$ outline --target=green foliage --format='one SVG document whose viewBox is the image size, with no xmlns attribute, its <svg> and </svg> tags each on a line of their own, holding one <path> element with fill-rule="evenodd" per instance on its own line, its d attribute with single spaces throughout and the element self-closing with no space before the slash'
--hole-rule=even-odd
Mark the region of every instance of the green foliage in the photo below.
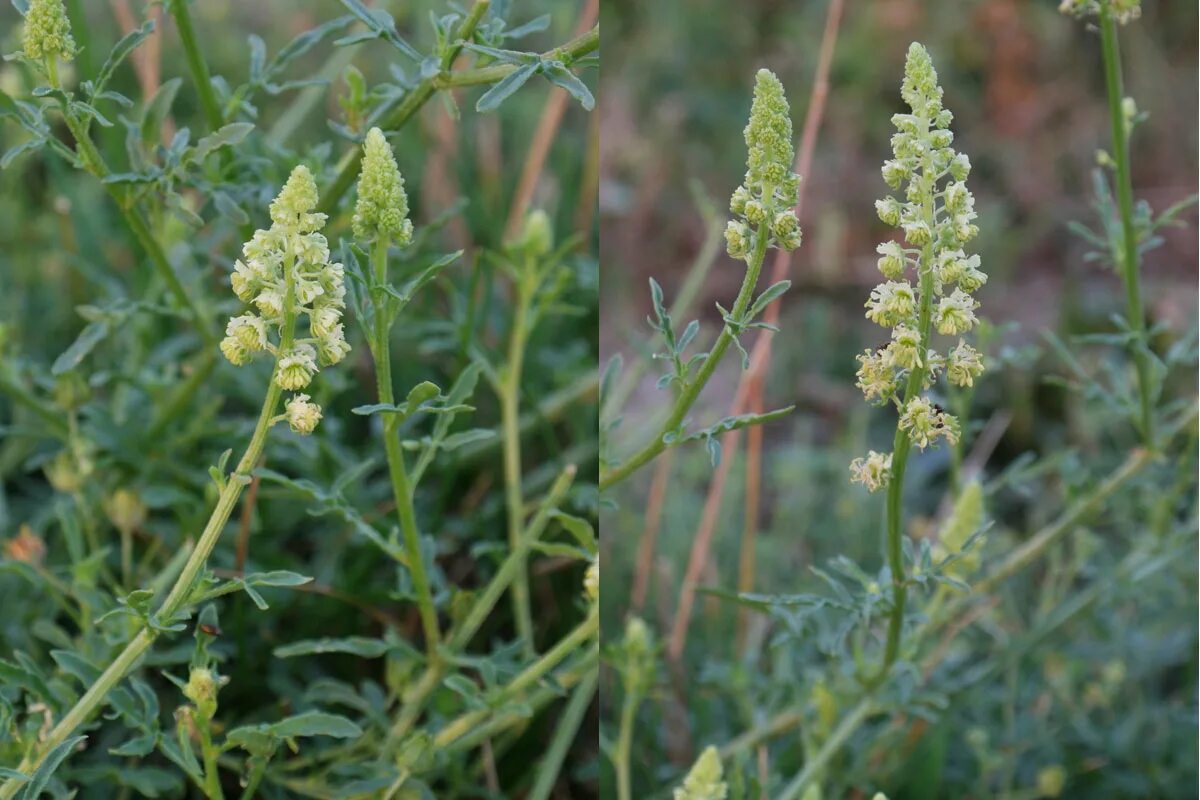
<svg viewBox="0 0 1200 800">
<path fill-rule="evenodd" d="M 0 487 L 0 595 L 8 622 L 0 634 L 0 797 L 470 797 L 493 779 L 508 797 L 541 790 L 586 796 L 595 754 L 578 722 L 596 695 L 596 612 L 582 585 L 594 557 L 596 242 L 593 219 L 578 216 L 597 188 L 576 166 L 586 142 L 587 117 L 573 105 L 548 153 L 541 181 L 556 188 L 541 217 L 540 241 L 562 245 L 519 254 L 504 237 L 527 146 L 548 93 L 535 87 L 512 95 L 491 117 L 457 113 L 456 99 L 481 97 L 511 71 L 479 48 L 510 48 L 590 108 L 599 29 L 571 39 L 576 22 L 557 5 L 531 20 L 510 4 L 421 2 L 395 17 L 360 2 L 249 5 L 165 2 L 169 26 L 146 19 L 124 33 L 106 5 L 32 3 L 27 27 L 13 10 L 0 10 L 0 38 L 7 49 L 30 27 L 42 50 L 0 68 L 0 194 L 7 216 L 0 225 Z M 540 276 L 507 405 L 479 387 L 479 377 L 506 374 L 508 332 L 518 321 L 511 278 L 528 267 Z M 540 609 L 526 629 L 503 601 L 523 573 Z M 429 142 L 411 132 L 421 124 L 450 125 L 460 144 Z M 520 487 L 514 540 L 503 535 L 512 483 Z M 504 450 L 519 452 L 524 469 L 506 474 Z M 501 136 L 496 152 L 475 151 L 484 134 Z M 355 237 L 356 204 L 373 235 Z M 570 692 L 574 727 L 558 724 Z"/>
<path fill-rule="evenodd" d="M 1196 651 L 1196 345 L 1191 306 L 1171 324 L 1163 311 L 1187 249 L 1149 246 L 1171 241 L 1170 220 L 1195 219 L 1187 199 L 1160 216 L 1138 201 L 1123 214 L 1118 182 L 1129 175 L 1129 152 L 1101 158 L 1100 227 L 1067 223 L 1082 205 L 1030 162 L 1090 163 L 1093 149 L 1071 152 L 1078 139 L 1015 137 L 999 131 L 1014 111 L 989 92 L 1008 76 L 977 39 L 994 21 L 995 3 L 969 3 L 982 17 L 940 15 L 930 8 L 845 8 L 805 202 L 807 245 L 790 264 L 793 283 L 763 385 L 766 407 L 796 402 L 796 412 L 765 429 L 758 471 L 724 438 L 728 481 L 718 506 L 709 458 L 683 449 L 656 463 L 654 481 L 612 480 L 601 519 L 606 570 L 601 605 L 607 686 L 600 738 L 611 756 L 602 776 L 605 797 L 662 797 L 687 791 L 688 774 L 710 744 L 717 746 L 729 797 L 818 800 L 822 797 L 1184 797 L 1198 774 L 1194 723 Z M 790 90 L 811 79 L 825 5 L 729 12 L 716 3 L 618 4 L 621 32 L 612 80 L 638 127 L 638 151 L 617 132 L 615 174 L 630 175 L 627 205 L 614 209 L 614 227 L 636 223 L 655 234 L 613 253 L 627 274 L 614 278 L 603 307 L 656 272 L 652 342 L 626 335 L 603 378 L 605 452 L 645 445 L 663 418 L 651 386 L 624 389 L 622 376 L 644 369 L 665 339 L 668 387 L 687 377 L 687 359 L 671 321 L 688 313 L 661 300 L 682 277 L 662 267 L 697 237 L 695 216 L 678 198 L 682 175 L 719 185 L 735 167 L 737 134 L 745 75 L 765 62 Z M 886 484 L 898 417 L 866 408 L 855 396 L 851 353 L 892 351 L 889 369 L 911 376 L 916 345 L 899 335 L 884 344 L 857 318 L 879 227 L 868 222 L 874 155 L 885 150 L 898 106 L 889 101 L 910 39 L 932 44 L 913 53 L 904 99 L 938 106 L 922 134 L 946 136 L 930 55 L 956 113 L 954 142 L 977 162 L 972 188 L 980 196 L 978 262 L 961 253 L 937 267 L 948 296 L 957 285 L 1020 321 L 1003 327 L 981 318 L 974 330 L 981 363 L 948 339 L 941 365 L 951 386 L 919 386 L 961 422 L 953 445 L 911 460 L 899 501 L 895 559 L 888 559 L 884 500 L 846 483 L 849 454 L 876 449 L 860 465 L 878 488 Z M 1007 18 L 1065 87 L 1100 89 L 1098 71 L 1076 70 L 1080 47 L 1103 45 L 1081 26 L 1074 40 L 1067 21 L 1030 6 Z M 883 278 L 897 282 L 929 244 L 956 250 L 976 223 L 960 197 L 909 239 L 880 249 Z M 884 179 L 901 189 L 880 211 L 886 225 L 903 224 L 909 202 L 945 181 L 962 181 L 967 165 L 950 155 L 915 187 L 905 187 L 912 166 L 949 147 L 944 137 L 914 162 L 885 164 Z M 629 648 L 617 646 L 632 619 L 643 620 L 647 642 L 678 631 L 691 581 L 699 585 L 684 646 L 653 651 L 648 684 L 631 684 Z M 693 406 L 696 415 L 725 414 L 737 375 L 733 370 Z M 1163 144 L 1171 134 L 1145 123 L 1130 100 L 1117 101 L 1122 128 Z M 1071 276 L 1051 297 L 1047 316 L 1026 313 L 1047 274 Z M 1079 265 L 1068 227 L 1122 279 Z M 1142 269 L 1158 278 L 1144 300 L 1130 302 L 1127 276 Z M 1138 359 L 1151 363 L 1151 425 L 1143 424 Z M 918 322 L 920 293 L 914 290 L 888 323 Z M 1056 98 L 1103 120 L 1104 93 L 1094 99 Z M 1014 188 L 1015 172 L 1044 192 L 1032 207 Z M 612 328 L 621 330 L 642 311 L 613 304 Z M 1129 74 L 1155 69 L 1131 40 Z M 886 406 L 905 383 L 879 371 Z M 730 249 L 736 267 L 748 249 L 738 225 Z M 1156 14 L 1151 38 L 1166 39 L 1167 17 Z M 1050 99 L 1035 82 L 1026 111 Z M 1183 96 L 1168 91 L 1156 98 L 1163 109 Z M 1106 124 L 1091 133 L 1098 144 L 1113 135 Z M 1145 139 L 1133 157 L 1155 159 Z M 902 134 L 897 160 L 913 157 Z M 747 553 L 754 581 L 743 590 Z M 719 65 L 707 56 L 722 42 Z M 717 297 L 730 285 L 712 279 Z"/>
</svg>

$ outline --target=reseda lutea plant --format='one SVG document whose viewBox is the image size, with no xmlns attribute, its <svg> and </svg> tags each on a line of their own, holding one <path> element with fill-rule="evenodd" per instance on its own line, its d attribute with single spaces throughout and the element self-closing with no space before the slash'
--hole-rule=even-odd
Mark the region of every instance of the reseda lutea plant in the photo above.
<svg viewBox="0 0 1200 800">
<path fill-rule="evenodd" d="M 686 350 L 699 333 L 699 322 L 693 321 L 677 336 L 657 282 L 650 279 L 655 316 L 649 323 L 663 337 L 667 350 L 654 358 L 667 362 L 672 370 L 659 379 L 658 387 L 674 389 L 675 399 L 668 416 L 652 439 L 625 461 L 606 463 L 599 480 L 601 490 L 612 488 L 671 447 L 691 441 L 705 442 L 714 466 L 720 458 L 720 436 L 730 431 L 771 421 L 791 411 L 791 407 L 763 414 L 746 414 L 727 418 L 699 431 L 687 430 L 687 416 L 731 345 L 739 351 L 743 370 L 749 367 L 749 355 L 739 339 L 749 330 L 776 329 L 756 319 L 790 287 L 790 281 L 781 281 L 754 296 L 768 249 L 791 251 L 800 246 L 802 237 L 795 209 L 801 177 L 793 171 L 794 150 L 790 110 L 781 81 L 769 70 L 760 68 L 756 75 L 749 120 L 744 132 L 747 149 L 747 168 L 743 182 L 732 192 L 729 209 L 735 218 L 727 222 L 724 235 L 728 255 L 746 266 L 745 278 L 731 309 L 718 306 L 724 324 L 710 352 L 686 356 Z M 632 800 L 631 758 L 638 729 L 635 723 L 640 704 L 653 687 L 658 651 L 648 625 L 639 617 L 630 617 L 621 642 L 609 648 L 609 662 L 620 677 L 623 691 L 616 741 L 609 754 L 620 800 Z M 679 800 L 722 800 L 727 794 L 716 749 L 707 748 L 675 796 Z M 616 363 L 614 359 L 604 383 L 610 384 Z"/>
<path fill-rule="evenodd" d="M 970 295 L 986 282 L 977 254 L 968 256 L 962 248 L 978 234 L 973 198 L 965 183 L 970 170 L 969 158 L 952 149 L 951 112 L 942 106 L 942 93 L 930 56 L 923 46 L 913 42 L 908 51 L 901 94 L 912 113 L 894 115 L 893 157 L 882 166 L 883 179 L 894 190 L 905 189 L 903 200 L 890 195 L 875 204 L 881 221 L 902 229 L 905 243 L 890 241 L 880 245 L 878 267 L 886 280 L 873 290 L 867 304 L 867 318 L 892 331 L 889 343 L 859 356 L 858 386 L 870 402 L 894 405 L 899 415 L 891 453 L 874 452 L 851 463 L 852 478 L 872 491 L 887 488 L 887 558 L 892 580 L 892 606 L 883 661 L 875 678 L 881 680 L 899 655 L 907 590 L 903 552 L 903 490 L 905 470 L 912 446 L 922 450 L 942 439 L 954 445 L 961 434 L 961 422 L 943 410 L 929 394 L 943 371 L 955 386 L 971 386 L 983 369 L 981 355 L 961 338 L 945 354 L 932 347 L 932 335 L 959 336 L 975 327 L 977 302 Z M 916 275 L 916 286 L 907 278 L 910 270 Z"/>
<path fill-rule="evenodd" d="M 736 218 L 728 222 L 725 232 L 727 254 L 746 265 L 746 273 L 731 309 L 718 306 L 724 324 L 710 351 L 684 358 L 685 351 L 699 332 L 699 323 L 693 320 L 678 337 L 663 304 L 661 287 L 650 279 L 656 319 L 649 321 L 667 344 L 667 352 L 654 357 L 670 362 L 673 370 L 659 381 L 659 387 L 673 387 L 677 396 L 657 434 L 635 453 L 624 460 L 607 465 L 600 476 L 600 489 L 610 489 L 672 446 L 695 440 L 707 443 L 715 463 L 719 456 L 719 436 L 724 432 L 773 420 L 791 409 L 729 418 L 700 431 L 687 431 L 687 416 L 730 346 L 735 346 L 742 356 L 743 370 L 749 366 L 749 356 L 739 338 L 748 331 L 771 327 L 756 320 L 768 306 L 790 287 L 790 281 L 779 281 L 756 298 L 754 294 L 768 249 L 795 250 L 803 239 L 794 208 L 801 177 L 792 171 L 794 151 L 790 110 L 781 82 L 769 69 L 758 70 L 749 120 L 744 132 L 748 155 L 744 181 L 731 195 L 730 209 Z"/>
<path fill-rule="evenodd" d="M 84 316 L 83 332 L 50 364 L 17 349 L 45 350 L 18 326 L 0 328 L 0 392 L 6 417 L 0 444 L 0 523 L 19 518 L 21 537 L 3 542 L 0 593 L 17 599 L 0 664 L 0 798 L 64 795 L 86 780 L 92 793 L 221 798 L 235 787 L 240 796 L 467 796 L 499 765 L 502 788 L 538 800 L 584 782 L 574 765 L 591 757 L 579 734 L 598 687 L 598 570 L 591 497 L 596 379 L 588 331 L 563 310 L 591 310 L 588 275 L 596 265 L 583 237 L 555 233 L 595 188 L 586 176 L 559 182 L 557 208 L 511 215 L 525 226 L 515 241 L 496 240 L 509 211 L 493 194 L 449 199 L 416 229 L 399 163 L 427 163 L 417 138 L 398 134 L 426 108 L 454 127 L 504 130 L 512 117 L 464 118 L 448 109 L 481 86 L 475 110 L 528 112 L 539 100 L 522 85 L 564 90 L 588 111 L 595 102 L 577 72 L 597 62 L 598 25 L 579 25 L 575 37 L 537 53 L 518 42 L 566 19 L 515 20 L 508 2 L 427 3 L 432 30 L 426 48 L 411 45 L 385 10 L 342 0 L 346 14 L 303 31 L 276 51 L 253 33 L 246 48 L 215 51 L 225 67 L 211 71 L 187 0 L 163 3 L 192 76 L 137 84 L 130 58 L 155 30 L 150 20 L 118 40 L 102 66 L 93 58 L 99 38 L 118 22 L 73 31 L 63 0 L 14 3 L 25 17 L 19 65 L 6 69 L 0 113 L 22 139 L 0 156 L 3 168 L 39 151 L 59 159 L 28 200 L 49 192 L 66 236 L 50 244 L 33 235 L 29 251 L 56 266 L 26 283 L 55 284 L 49 358 Z M 85 225 L 62 208 L 100 186 L 107 195 Z M 502 187 L 513 176 L 506 130 L 503 151 L 488 161 Z M 472 263 L 437 248 L 449 221 Z M 390 55 L 359 71 L 346 65 L 355 52 L 376 47 Z M 231 436 L 251 438 L 236 466 L 229 451 L 204 474 Z M 308 124 L 316 109 L 341 105 L 346 116 Z M 306 78 L 290 80 L 287 69 L 324 58 Z M 243 613 L 268 607 L 260 586 L 276 587 L 269 616 Z M 531 613 L 534 590 L 556 613 Z M 269 227 L 250 234 L 271 197 Z M 548 166 L 559 163 L 562 146 L 553 132 Z M 496 389 L 496 398 L 475 395 L 481 377 Z M 573 110 L 560 129 L 575 136 Z"/>
<path fill-rule="evenodd" d="M 259 312 L 232 318 L 221 349 L 233 364 L 247 364 L 258 350 L 270 354 L 274 363 L 259 418 L 246 450 L 232 472 L 226 473 L 223 465 L 212 472 L 220 493 L 207 525 L 164 600 L 155 608 L 155 591 L 137 590 L 126 599 L 125 612 L 141 621 L 140 629 L 99 675 L 70 710 L 31 749 L 15 770 L 24 775 L 35 773 L 46 759 L 53 758 L 55 767 L 83 737 L 71 738 L 79 726 L 89 721 L 117 685 L 136 666 L 160 635 L 182 631 L 194 607 L 228 590 L 205 566 L 262 453 L 271 426 L 285 420 L 297 433 L 312 433 L 321 411 L 302 394 L 288 400 L 285 414 L 277 414 L 281 393 L 306 388 L 317 370 L 317 347 L 324 363 L 337 363 L 347 352 L 340 325 L 323 326 L 316 321 L 319 309 L 339 306 L 344 293 L 341 264 L 330 264 L 327 242 L 319 232 L 326 215 L 315 212 L 318 190 L 307 167 L 296 167 L 270 208 L 271 228 L 257 231 L 243 251 L 248 262 L 239 264 L 233 283 L 236 295 L 255 304 Z M 12 798 L 23 783 L 11 776 L 0 789 L 0 798 Z M 308 317 L 312 339 L 297 339 L 297 324 L 302 315 Z M 216 780 L 214 760 L 201 782 L 211 787 Z M 202 693 L 189 680 L 191 699 L 216 691 L 211 685 Z"/>
</svg>

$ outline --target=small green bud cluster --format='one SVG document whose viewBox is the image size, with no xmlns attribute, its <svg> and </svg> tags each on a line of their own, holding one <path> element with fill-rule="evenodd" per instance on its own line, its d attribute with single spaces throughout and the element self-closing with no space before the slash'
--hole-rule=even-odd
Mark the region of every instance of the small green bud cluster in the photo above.
<svg viewBox="0 0 1200 800">
<path fill-rule="evenodd" d="M 1117 22 L 1123 24 L 1139 18 L 1141 14 L 1141 0 L 1062 0 L 1058 8 L 1061 13 L 1080 18 L 1091 16 L 1098 16 L 1106 5 Z"/>
<path fill-rule="evenodd" d="M 189 680 L 182 690 L 185 697 L 192 702 L 200 716 L 206 719 L 210 719 L 215 715 L 217 708 L 217 697 L 219 689 L 229 680 L 217 675 L 209 669 L 201 667 L 193 667 L 189 674 Z"/>
<path fill-rule="evenodd" d="M 411 243 L 413 226 L 408 218 L 409 210 L 405 184 L 392 150 L 381 130 L 374 126 L 367 134 L 364 143 L 362 164 L 357 189 L 358 197 L 352 223 L 355 238 L 366 241 L 384 239 L 400 246 Z"/>
<path fill-rule="evenodd" d="M 760 69 L 757 74 L 750 118 L 744 133 L 748 151 L 747 170 L 743 184 L 736 189 L 731 197 L 730 211 L 741 219 L 728 221 L 725 233 L 727 251 L 732 258 L 747 260 L 755 248 L 756 237 L 763 235 L 770 237 L 768 243 L 782 249 L 793 250 L 801 244 L 801 232 L 794 208 L 801 178 L 790 170 L 794 155 L 790 109 L 781 83 L 771 70 Z"/>
<path fill-rule="evenodd" d="M 622 675 L 626 693 L 641 696 L 653 685 L 655 672 L 655 648 L 651 632 L 643 620 L 637 617 L 631 617 L 627 622 L 624 637 L 620 647 L 621 658 L 619 668 Z"/>
<path fill-rule="evenodd" d="M 345 302 L 344 271 L 341 263 L 331 262 L 327 239 L 320 233 L 327 216 L 314 212 L 318 201 L 316 184 L 307 167 L 297 166 L 270 208 L 272 224 L 268 230 L 258 230 L 243 248 L 243 260 L 237 260 L 231 279 L 233 291 L 242 301 L 252 305 L 254 310 L 230 319 L 221 346 L 222 353 L 234 365 L 248 364 L 258 352 L 268 352 L 276 357 L 275 383 L 284 390 L 297 391 L 307 387 L 319 366 L 339 363 L 350 350 L 341 320 Z M 308 395 L 297 395 L 287 403 L 287 417 L 293 431 L 310 434 L 320 419 L 320 407 L 308 402 Z M 284 341 L 284 324 L 302 314 L 308 317 L 309 337 Z"/>
<path fill-rule="evenodd" d="M 700 755 L 685 778 L 683 785 L 674 791 L 674 800 L 725 800 L 728 795 L 728 788 L 723 779 L 722 767 L 717 749 L 710 745 Z"/>
<path fill-rule="evenodd" d="M 884 181 L 903 196 L 889 195 L 875 203 L 880 220 L 903 231 L 903 241 L 890 240 L 878 246 L 878 267 L 884 280 L 872 290 L 866 305 L 866 318 L 892 331 L 887 345 L 859 354 L 858 386 L 870 403 L 895 403 L 901 412 L 900 425 L 915 446 L 923 449 L 941 437 L 952 443 L 958 440 L 959 423 L 924 395 L 901 400 L 900 391 L 914 371 L 921 370 L 921 390 L 929 390 L 943 371 L 953 385 L 969 388 L 983 371 L 982 356 L 962 339 L 944 355 L 928 346 L 932 330 L 949 337 L 967 333 L 975 326 L 977 302 L 971 295 L 987 282 L 978 255 L 967 255 L 964 248 L 978 233 L 973 197 L 965 182 L 971 169 L 968 157 L 953 150 L 952 113 L 942 106 L 942 93 L 929 53 L 917 42 L 908 51 L 901 94 L 912 113 L 893 115 L 892 157 L 881 167 Z M 874 491 L 886 485 L 890 477 L 891 454 L 872 453 L 851 463 L 852 479 Z M 910 267 L 916 273 L 916 284 L 909 279 Z M 931 297 L 922 297 L 923 287 L 929 287 Z"/>
<path fill-rule="evenodd" d="M 67 61 L 72 60 L 76 51 L 76 46 L 71 33 L 71 26 L 62 0 L 31 0 L 26 14 L 22 37 L 23 56 L 28 60 L 37 61 L 47 58 L 60 58 Z"/>
</svg>

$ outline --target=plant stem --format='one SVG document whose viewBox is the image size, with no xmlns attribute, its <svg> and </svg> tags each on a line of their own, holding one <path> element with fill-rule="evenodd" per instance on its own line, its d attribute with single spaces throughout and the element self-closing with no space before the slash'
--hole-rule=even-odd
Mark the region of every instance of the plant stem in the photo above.
<svg viewBox="0 0 1200 800">
<path fill-rule="evenodd" d="M 861 700 L 841 721 L 837 727 L 823 743 L 815 755 L 806 761 L 804 768 L 783 791 L 778 800 L 794 800 L 801 797 L 806 789 L 818 778 L 820 773 L 846 742 L 871 715 L 875 709 L 869 696 Z"/>
<path fill-rule="evenodd" d="M 170 7 L 171 14 L 175 19 L 177 28 L 184 51 L 200 100 L 200 104 L 211 129 L 216 130 L 224 124 L 224 117 L 212 85 L 210 72 L 203 53 L 199 45 L 188 8 L 188 0 L 172 0 Z"/>
<path fill-rule="evenodd" d="M 69 426 L 65 417 L 53 410 L 51 405 L 33 394 L 6 365 L 0 363 L 0 390 L 6 394 L 17 404 L 25 407 L 41 420 L 56 438 L 65 440 L 69 438 Z"/>
<path fill-rule="evenodd" d="M 439 659 L 438 650 L 441 638 L 436 610 L 421 548 L 421 540 L 413 503 L 413 492 L 399 438 L 399 414 L 385 414 L 383 424 L 385 449 L 397 512 L 402 533 L 409 571 L 413 581 L 424 634 L 427 655 L 431 662 Z M 379 403 L 394 405 L 394 393 L 391 374 L 390 341 L 391 317 L 384 309 L 389 300 L 377 301 L 374 317 L 373 355 L 376 367 L 376 377 Z M 386 286 L 389 239 L 380 236 L 373 247 L 372 256 L 376 286 Z"/>
<path fill-rule="evenodd" d="M 499 706 L 503 701 L 513 699 L 534 684 L 596 636 L 599 626 L 598 611 L 594 607 L 587 618 L 554 646 L 519 674 L 504 687 L 500 701 L 492 705 Z M 492 713 L 491 709 L 481 709 L 461 716 L 441 729 L 436 736 L 439 743 L 449 743 L 461 737 L 486 719 Z"/>
<path fill-rule="evenodd" d="M 226 477 L 215 507 L 195 548 L 184 565 L 172 588 L 155 614 L 160 621 L 168 621 L 186 604 L 198 577 L 217 542 L 262 452 L 282 391 L 272 377 L 254 433 L 234 472 Z M 16 769 L 28 775 L 39 766 L 47 753 L 63 742 L 101 706 L 108 694 L 129 672 L 154 641 L 159 632 L 147 627 L 139 631 L 45 738 L 37 756 L 27 755 Z M 286 307 L 281 350 L 289 347 L 294 336 L 295 312 L 291 309 L 294 302 L 290 266 L 283 271 L 288 277 Z M 9 779 L 0 790 L 0 800 L 11 800 L 22 784 Z"/>
<path fill-rule="evenodd" d="M 451 638 L 451 648 L 456 652 L 466 647 L 492 610 L 507 587 L 515 578 L 533 546 L 541 538 L 549 521 L 551 512 L 557 508 L 574 478 L 576 471 L 575 465 L 569 465 L 561 471 L 533 519 L 525 529 L 516 550 L 508 555 L 498 571 L 481 594 Z"/>
<path fill-rule="evenodd" d="M 533 545 L 539 540 L 549 521 L 551 512 L 557 508 L 574 479 L 577 469 L 572 463 L 562 470 L 548 492 L 533 519 L 525 530 L 518 549 L 508 555 L 498 571 L 478 597 L 463 621 L 449 637 L 447 647 L 450 653 L 460 653 L 470 642 L 515 577 L 519 566 L 523 563 Z M 383 755 L 391 756 L 418 719 L 427 698 L 440 684 L 444 668 L 444 660 L 439 660 L 426 666 L 425 672 L 409 692 L 402 698 L 403 708 L 388 734 L 382 748 Z"/>
<path fill-rule="evenodd" d="M 595 694 L 599 676 L 599 670 L 590 670 L 576 687 L 568 704 L 561 717 L 546 755 L 539 765 L 535 782 L 527 796 L 527 800 L 548 800 L 555 786 L 568 750 L 575 739 L 582 722 Z"/>
<path fill-rule="evenodd" d="M 452 87 L 495 83 L 516 69 L 511 65 L 499 65 L 453 73 L 447 72 L 461 49 L 461 43 L 448 48 L 442 58 L 441 74 L 423 80 L 378 124 L 381 129 L 393 132 L 403 127 L 438 90 Z M 339 164 L 339 172 L 331 185 L 321 193 L 322 199 L 320 211 L 330 213 L 353 183 L 358 173 L 362 148 L 354 148 L 346 153 Z M 590 31 L 543 55 L 544 58 L 559 57 L 568 63 L 597 49 L 599 45 L 599 31 L 597 26 Z M 455 34 L 457 41 L 464 42 L 472 36 L 480 18 L 490 4 L 484 0 L 478 0 Z"/>
<path fill-rule="evenodd" d="M 105 188 L 114 201 L 131 231 L 178 302 L 188 311 L 199 334 L 207 346 L 216 345 L 216 333 L 193 298 L 180 281 L 161 246 L 151 231 L 149 224 L 137 208 L 134 200 L 117 185 L 103 182 L 111 172 L 96 144 L 92 139 L 85 123 L 75 116 L 68 105 L 61 103 L 61 112 L 67 126 L 77 143 L 84 166 L 101 180 Z M 48 75 L 52 88 L 60 88 L 57 70 L 57 59 L 46 59 Z"/>
<path fill-rule="evenodd" d="M 224 796 L 221 786 L 217 760 L 219 755 L 218 749 L 213 745 L 211 733 L 211 720 L 197 714 L 197 731 L 200 741 L 204 771 L 204 781 L 203 790 L 208 800 L 223 800 Z"/>
<path fill-rule="evenodd" d="M 459 751 L 470 748 L 502 731 L 517 725 L 527 725 L 529 720 L 528 708 L 537 710 L 562 696 L 562 691 L 579 683 L 587 676 L 597 673 L 598 649 L 593 647 L 573 664 L 555 675 L 555 685 L 542 686 L 531 692 L 525 698 L 526 709 L 501 711 L 453 742 L 444 742 L 441 736 L 434 736 L 435 746 L 449 752 Z"/>
<path fill-rule="evenodd" d="M 668 418 L 654 438 L 632 457 L 601 475 L 599 485 L 601 492 L 622 481 L 662 452 L 666 447 L 663 437 L 677 430 L 713 373 L 725 352 L 733 342 L 735 335 L 726 323 L 713 347 L 705 358 L 697 374 L 681 391 Z M 752 300 L 765 257 L 769 236 L 766 226 L 761 224 L 755 232 L 755 248 L 748 263 L 746 274 L 730 314 L 733 319 L 741 319 Z"/>
<path fill-rule="evenodd" d="M 516 288 L 517 296 L 509 342 L 508 357 L 500 390 L 500 401 L 502 416 L 505 489 L 508 535 L 511 552 L 517 552 L 521 540 L 524 523 L 524 503 L 521 482 L 521 449 L 519 415 L 520 391 L 524 354 L 529 334 L 528 317 L 537 279 L 533 264 L 527 264 Z M 530 591 L 527 565 L 522 558 L 512 588 L 512 595 L 516 628 L 527 655 L 535 651 L 530 603 Z"/>
<path fill-rule="evenodd" d="M 1122 231 L 1122 255 L 1119 260 L 1126 291 L 1128 321 L 1134 335 L 1131 345 L 1137 375 L 1140 406 L 1139 426 L 1144 446 L 1154 448 L 1154 426 L 1149 343 L 1146 339 L 1146 325 L 1141 296 L 1138 242 L 1133 217 L 1133 196 L 1128 139 L 1123 103 L 1123 91 L 1120 56 L 1115 23 L 1109 3 L 1101 3 L 1100 24 L 1107 96 L 1112 132 L 1113 159 L 1116 171 L 1116 188 Z"/>
<path fill-rule="evenodd" d="M 635 692 L 629 692 L 624 698 L 619 725 L 619 732 L 612 759 L 617 779 L 617 790 L 618 800 L 632 800 L 630 768 L 631 750 L 633 735 L 633 726 L 641 697 Z"/>
<path fill-rule="evenodd" d="M 519 66 L 512 64 L 497 64 L 453 73 L 443 73 L 435 79 L 438 88 L 462 87 L 496 83 L 517 70 Z M 599 48 L 599 24 L 560 46 L 541 54 L 542 59 L 553 60 L 560 60 L 569 65 L 577 59 L 594 51 Z"/>
<path fill-rule="evenodd" d="M 240 800 L 252 800 L 264 776 L 268 763 L 266 758 L 251 759 L 254 761 L 246 781 L 245 787 L 241 795 Z"/>
<path fill-rule="evenodd" d="M 886 553 L 892 580 L 892 605 L 883 660 L 878 671 L 869 683 L 876 685 L 885 679 L 898 656 L 903 633 L 907 591 L 907 582 L 903 560 L 903 487 L 907 461 L 911 448 L 911 441 L 907 433 L 897 424 L 893 445 L 891 469 L 886 498 L 887 534 Z M 920 304 L 918 314 L 919 347 L 920 363 L 909 371 L 900 414 L 922 390 L 926 372 L 932 325 L 932 312 L 934 288 L 933 244 L 928 244 L 923 249 L 918 263 Z M 934 201 L 930 195 L 922 210 L 925 221 L 931 230 L 936 228 Z M 922 169 L 929 172 L 928 165 Z"/>
</svg>

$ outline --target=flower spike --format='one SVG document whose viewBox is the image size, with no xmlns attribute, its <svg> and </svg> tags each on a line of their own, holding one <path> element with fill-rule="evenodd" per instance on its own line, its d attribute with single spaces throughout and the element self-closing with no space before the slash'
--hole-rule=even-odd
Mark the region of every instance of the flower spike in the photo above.
<svg viewBox="0 0 1200 800">
<path fill-rule="evenodd" d="M 356 238 L 370 241 L 381 237 L 401 246 L 411 243 L 413 226 L 408 217 L 409 209 L 404 180 L 399 170 L 392 150 L 381 130 L 375 126 L 368 133 L 365 140 L 361 172 L 358 184 L 358 198 L 352 224 Z"/>
<path fill-rule="evenodd" d="M 343 266 L 330 260 L 328 242 L 320 232 L 327 217 L 314 211 L 318 203 L 317 185 L 310 171 L 302 165 L 295 168 L 270 207 L 271 228 L 257 231 L 243 247 L 243 259 L 237 261 L 230 282 L 235 295 L 254 309 L 230 319 L 219 349 L 232 364 L 247 365 L 259 352 L 269 352 L 277 358 L 273 381 L 283 390 L 296 391 L 306 388 L 321 365 L 332 365 L 342 360 L 350 349 L 341 323 L 345 294 Z M 321 417 L 320 407 L 310 402 L 308 395 L 300 394 L 288 401 L 286 417 L 293 431 L 304 434 L 312 433 Z M 307 316 L 310 338 L 296 339 L 292 332 L 299 317 Z"/>
<path fill-rule="evenodd" d="M 794 156 L 790 110 L 781 82 L 770 70 L 760 69 L 757 74 L 750 117 L 744 133 L 748 152 L 747 169 L 743 185 L 736 189 L 731 197 L 730 211 L 741 219 L 728 222 L 725 234 L 728 254 L 732 257 L 743 261 L 751 256 L 757 236 L 769 236 L 768 243 L 787 251 L 800 246 L 802 235 L 794 210 L 800 179 L 791 169 Z"/>
</svg>

